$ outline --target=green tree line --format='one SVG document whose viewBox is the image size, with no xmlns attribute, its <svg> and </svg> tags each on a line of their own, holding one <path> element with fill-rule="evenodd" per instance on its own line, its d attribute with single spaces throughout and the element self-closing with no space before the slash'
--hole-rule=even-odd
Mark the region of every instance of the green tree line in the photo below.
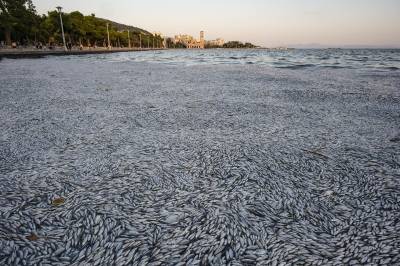
<svg viewBox="0 0 400 266">
<path fill-rule="evenodd" d="M 243 43 L 239 41 L 229 41 L 221 46 L 213 44 L 207 43 L 206 42 L 205 48 L 207 49 L 224 48 L 257 48 L 257 46 L 247 42 L 245 43 Z"/>
<path fill-rule="evenodd" d="M 47 15 L 38 15 L 31 0 L 0 0 L 0 40 L 11 46 L 12 41 L 24 45 L 39 43 L 46 44 L 62 44 L 61 28 L 59 14 L 56 10 L 49 11 Z M 106 46 L 108 41 L 107 38 L 107 22 L 109 26 L 110 41 L 112 46 L 129 47 L 128 39 L 134 47 L 161 47 L 163 39 L 160 36 L 151 34 L 149 32 L 136 28 L 119 24 L 97 17 L 93 14 L 86 16 L 78 11 L 68 13 L 62 13 L 66 42 L 73 45 L 94 46 Z M 130 29 L 130 33 L 128 38 L 128 29 Z"/>
<path fill-rule="evenodd" d="M 182 43 L 175 43 L 173 39 L 171 38 L 167 38 L 166 41 L 166 48 L 179 49 L 186 48 L 186 45 Z"/>
<path fill-rule="evenodd" d="M 239 41 L 232 41 L 225 43 L 223 46 L 223 48 L 255 48 L 258 47 L 252 44 L 247 42 L 245 43 L 243 43 Z"/>
</svg>

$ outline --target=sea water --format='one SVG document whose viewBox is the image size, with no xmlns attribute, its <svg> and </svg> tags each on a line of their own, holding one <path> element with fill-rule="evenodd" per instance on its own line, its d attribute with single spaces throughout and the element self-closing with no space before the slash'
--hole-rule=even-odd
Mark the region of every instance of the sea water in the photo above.
<svg viewBox="0 0 400 266">
<path fill-rule="evenodd" d="M 150 51 L 143 52 L 121 53 L 109 55 L 95 55 L 94 57 L 103 57 L 117 61 L 126 61 L 153 62 L 180 65 L 217 64 L 248 64 L 265 65 L 278 68 L 300 69 L 305 68 L 331 68 L 372 69 L 382 71 L 395 71 L 400 69 L 400 49 L 305 49 L 283 50 L 253 49 L 222 49 L 196 50 L 178 49 L 176 50 Z"/>
</svg>

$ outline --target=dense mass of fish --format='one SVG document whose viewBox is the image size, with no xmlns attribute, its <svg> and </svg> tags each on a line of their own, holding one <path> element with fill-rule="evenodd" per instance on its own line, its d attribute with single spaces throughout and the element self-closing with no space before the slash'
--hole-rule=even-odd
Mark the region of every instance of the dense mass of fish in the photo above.
<svg viewBox="0 0 400 266">
<path fill-rule="evenodd" d="M 117 55 L 72 57 L 52 57 L 30 60 L 1 60 L 0 68 L 0 265 L 344 265 L 397 265 L 400 260 L 400 73 L 335 69 L 303 70 L 274 69 L 266 66 L 246 65 L 204 65 L 187 67 L 113 60 Z"/>
</svg>

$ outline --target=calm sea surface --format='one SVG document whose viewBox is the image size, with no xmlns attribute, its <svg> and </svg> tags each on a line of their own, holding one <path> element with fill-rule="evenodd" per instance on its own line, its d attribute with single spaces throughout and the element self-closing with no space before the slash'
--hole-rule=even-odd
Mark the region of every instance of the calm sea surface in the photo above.
<svg viewBox="0 0 400 266">
<path fill-rule="evenodd" d="M 398 71 L 400 68 L 400 49 L 303 49 L 283 51 L 277 51 L 257 49 L 241 50 L 233 50 L 214 49 L 212 50 L 173 50 L 123 53 L 89 56 L 104 59 L 109 59 L 113 61 L 138 61 L 164 63 L 168 64 L 183 65 L 212 64 L 247 64 L 266 65 L 278 68 L 300 69 L 307 68 L 334 68 L 365 69 L 383 71 Z"/>
</svg>

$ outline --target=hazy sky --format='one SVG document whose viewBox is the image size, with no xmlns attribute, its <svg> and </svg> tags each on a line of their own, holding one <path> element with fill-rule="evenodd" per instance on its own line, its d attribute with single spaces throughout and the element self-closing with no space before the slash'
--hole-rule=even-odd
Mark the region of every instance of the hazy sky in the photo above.
<svg viewBox="0 0 400 266">
<path fill-rule="evenodd" d="M 400 47 L 400 0 L 143 0 L 139 1 L 133 0 L 33 0 L 39 13 L 44 13 L 58 5 L 63 6 L 66 12 L 78 10 L 85 14 L 95 13 L 99 17 L 110 19 L 122 23 L 137 26 L 152 32 L 158 31 L 169 37 L 179 33 L 187 33 L 197 37 L 200 30 L 205 30 L 207 39 L 212 39 L 220 37 L 226 40 L 233 40 L 250 41 L 258 45 L 269 46 L 304 44 L 319 44 L 332 46 L 355 45 L 393 46 Z"/>
</svg>

